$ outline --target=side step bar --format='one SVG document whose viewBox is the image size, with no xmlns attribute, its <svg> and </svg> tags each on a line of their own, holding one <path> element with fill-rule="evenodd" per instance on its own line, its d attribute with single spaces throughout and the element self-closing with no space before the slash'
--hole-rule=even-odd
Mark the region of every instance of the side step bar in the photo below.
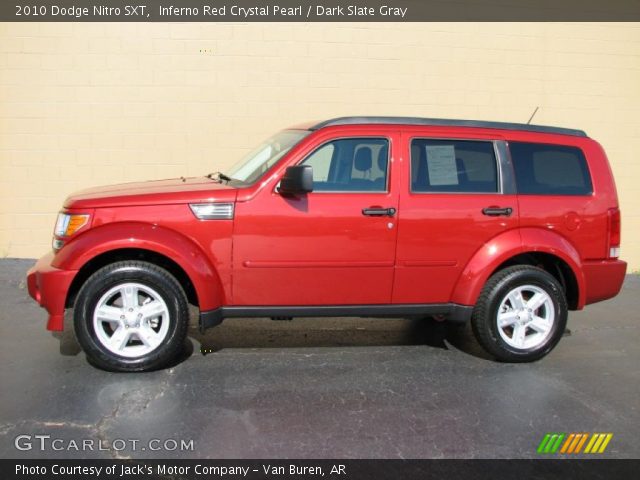
<svg viewBox="0 0 640 480">
<path fill-rule="evenodd" d="M 220 324 L 226 318 L 245 318 L 267 317 L 280 319 L 284 318 L 303 317 L 403 317 L 443 315 L 447 321 L 458 323 L 465 323 L 470 319 L 473 307 L 469 306 L 449 303 L 445 304 L 409 304 L 387 305 L 348 305 L 314 306 L 228 306 L 200 313 L 200 330 L 202 331 Z"/>
</svg>

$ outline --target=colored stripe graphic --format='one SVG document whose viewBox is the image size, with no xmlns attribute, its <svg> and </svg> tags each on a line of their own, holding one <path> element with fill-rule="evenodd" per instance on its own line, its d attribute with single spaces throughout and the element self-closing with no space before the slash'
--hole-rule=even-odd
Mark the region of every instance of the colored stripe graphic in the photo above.
<svg viewBox="0 0 640 480">
<path fill-rule="evenodd" d="M 613 434 L 611 433 L 607 433 L 605 439 L 603 442 L 598 453 L 603 454 L 606 449 L 613 436 Z"/>
<path fill-rule="evenodd" d="M 571 433 L 567 434 L 563 433 L 550 432 L 544 436 L 537 449 L 537 453 L 542 454 L 553 454 L 557 453 L 564 454 L 578 454 L 582 452 L 587 454 L 600 454 L 604 453 L 613 436 L 613 433 Z M 583 452 L 583 448 L 586 442 L 586 447 Z"/>
<path fill-rule="evenodd" d="M 550 453 L 551 453 L 555 454 L 559 448 L 561 444 L 563 439 L 565 438 L 565 434 L 559 434 L 555 443 L 551 449 Z"/>
<path fill-rule="evenodd" d="M 571 433 L 567 438 L 560 451 L 560 453 L 564 454 L 568 452 L 567 451 L 570 445 L 573 441 L 576 436 L 576 434 L 575 433 Z"/>
<path fill-rule="evenodd" d="M 550 432 L 549 434 L 548 432 L 543 438 L 541 442 L 538 447 L 537 452 L 538 453 L 540 454 L 545 452 L 544 451 L 545 447 L 549 440 L 551 436 Z"/>
<path fill-rule="evenodd" d="M 574 453 L 580 453 L 581 450 L 587 439 L 589 435 L 588 433 L 584 433 L 583 432 L 582 437 L 579 442 Z"/>
<path fill-rule="evenodd" d="M 551 453 L 551 450 L 557 438 L 558 434 L 554 433 L 555 434 L 551 434 L 551 436 L 545 447 L 544 452 L 545 453 Z"/>
<path fill-rule="evenodd" d="M 537 452 L 547 454 L 552 454 L 556 453 L 566 435 L 563 433 L 547 433 L 542 440 L 538 447 Z"/>
<path fill-rule="evenodd" d="M 603 453 L 605 450 L 613 435 L 610 433 L 595 433 L 592 437 L 587 446 L 584 453 L 592 453 L 590 454 L 599 453 Z"/>
<path fill-rule="evenodd" d="M 599 435 L 597 434 L 593 434 L 590 439 L 585 449 L 585 453 L 591 453 L 591 449 L 592 447 L 595 443 Z"/>
<path fill-rule="evenodd" d="M 574 437 L 570 445 L 567 445 L 566 453 L 570 454 L 579 453 L 582 447 L 588 436 L 588 434 L 579 433 L 570 434 Z M 565 453 L 563 450 L 561 453 Z M 563 449 L 564 451 L 564 446 Z"/>
</svg>

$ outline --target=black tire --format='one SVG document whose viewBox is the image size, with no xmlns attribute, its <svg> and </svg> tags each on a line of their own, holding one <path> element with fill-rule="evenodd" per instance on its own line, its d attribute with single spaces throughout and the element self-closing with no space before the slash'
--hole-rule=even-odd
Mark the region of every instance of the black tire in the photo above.
<svg viewBox="0 0 640 480">
<path fill-rule="evenodd" d="M 547 355 L 557 344 L 564 332 L 566 325 L 568 313 L 566 297 L 560 284 L 555 278 L 544 270 L 533 266 L 514 266 L 503 269 L 490 277 L 483 289 L 474 308 L 471 321 L 472 328 L 475 336 L 480 345 L 491 355 L 501 361 L 514 363 L 535 361 Z M 547 335 L 541 343 L 530 348 L 516 348 L 503 339 L 499 331 L 498 322 L 498 311 L 503 300 L 513 289 L 527 285 L 536 287 L 542 290 L 550 297 L 553 307 L 553 323 Z M 532 331 L 527 327 L 524 332 Z"/>
<path fill-rule="evenodd" d="M 74 306 L 74 327 L 77 338 L 91 364 L 104 370 L 125 372 L 157 370 L 168 365 L 180 352 L 183 347 L 188 327 L 189 314 L 186 296 L 181 286 L 175 278 L 165 270 L 151 263 L 140 261 L 121 261 L 103 267 L 90 276 L 79 291 Z M 167 321 L 168 326 L 163 341 L 151 351 L 143 355 L 132 357 L 119 355 L 106 348 L 98 337 L 93 320 L 94 312 L 101 297 L 118 285 L 128 283 L 135 283 L 151 289 L 160 296 L 166 305 L 169 318 L 162 317 L 161 322 Z M 135 337 L 125 343 L 128 344 L 136 341 Z"/>
</svg>

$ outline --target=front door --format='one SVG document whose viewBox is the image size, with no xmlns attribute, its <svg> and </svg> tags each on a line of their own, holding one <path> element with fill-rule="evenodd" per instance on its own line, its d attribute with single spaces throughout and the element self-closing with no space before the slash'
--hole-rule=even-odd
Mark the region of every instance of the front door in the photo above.
<svg viewBox="0 0 640 480">
<path fill-rule="evenodd" d="M 318 136 L 312 149 L 291 160 L 289 165 L 304 164 L 313 166 L 314 192 L 290 198 L 279 194 L 272 184 L 248 202 L 237 202 L 235 217 L 233 257 L 233 304 L 239 306 L 261 306 L 358 305 L 390 303 L 393 283 L 397 229 L 398 190 L 394 182 L 399 176 L 394 171 L 394 153 L 399 144 L 399 133 L 372 135 L 370 130 L 359 132 L 353 129 L 348 137 L 334 138 L 331 133 Z"/>
</svg>

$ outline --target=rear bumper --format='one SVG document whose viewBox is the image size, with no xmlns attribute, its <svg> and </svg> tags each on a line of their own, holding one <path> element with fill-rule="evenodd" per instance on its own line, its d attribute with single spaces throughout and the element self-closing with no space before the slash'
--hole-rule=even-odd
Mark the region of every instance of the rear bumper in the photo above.
<svg viewBox="0 0 640 480">
<path fill-rule="evenodd" d="M 74 277 L 77 272 L 57 269 L 51 266 L 51 262 L 53 258 L 53 253 L 49 253 L 40 259 L 27 273 L 27 282 L 29 294 L 39 305 L 46 309 L 49 315 L 47 326 L 47 330 L 58 331 L 62 331 L 65 306 L 68 291 Z"/>
<path fill-rule="evenodd" d="M 618 294 L 624 281 L 627 266 L 626 262 L 619 260 L 605 260 L 607 261 L 587 262 L 583 262 L 583 268 L 585 283 L 585 305 L 590 304 L 611 298 Z"/>
</svg>

